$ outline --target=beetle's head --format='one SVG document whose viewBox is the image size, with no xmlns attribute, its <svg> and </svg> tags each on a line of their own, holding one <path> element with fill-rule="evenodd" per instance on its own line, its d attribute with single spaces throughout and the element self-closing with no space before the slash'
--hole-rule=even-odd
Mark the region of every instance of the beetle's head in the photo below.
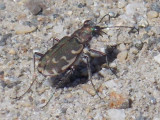
<svg viewBox="0 0 160 120">
<path fill-rule="evenodd" d="M 105 33 L 101 30 L 107 28 L 105 27 L 96 26 L 91 20 L 86 20 L 84 23 L 84 27 L 89 27 L 91 31 L 93 37 L 98 37 L 100 34 L 102 37 L 102 33 Z"/>
</svg>

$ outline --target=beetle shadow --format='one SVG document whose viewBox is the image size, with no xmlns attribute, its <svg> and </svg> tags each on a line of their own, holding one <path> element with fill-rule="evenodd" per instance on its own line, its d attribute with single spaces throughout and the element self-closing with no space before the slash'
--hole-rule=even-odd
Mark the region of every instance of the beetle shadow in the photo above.
<svg viewBox="0 0 160 120">
<path fill-rule="evenodd" d="M 51 77 L 50 81 L 51 81 L 52 86 L 58 88 L 70 87 L 74 87 L 80 84 L 84 84 L 88 82 L 88 74 L 87 67 L 86 63 L 82 62 L 80 62 L 71 73 L 66 75 L 66 73 L 64 73 L 60 75 L 55 78 L 56 77 Z M 104 55 L 100 57 L 91 57 L 90 55 L 90 67 L 92 75 L 99 72 L 102 68 L 102 66 L 106 64 L 107 66 L 107 62 L 110 63 L 114 61 L 117 57 L 117 55 L 119 52 L 116 47 L 118 46 L 107 46 L 106 51 L 106 55 Z M 115 74 L 116 76 L 117 71 L 116 69 L 112 69 L 110 68 L 112 70 L 113 74 Z M 109 67 L 107 68 L 109 69 Z"/>
</svg>

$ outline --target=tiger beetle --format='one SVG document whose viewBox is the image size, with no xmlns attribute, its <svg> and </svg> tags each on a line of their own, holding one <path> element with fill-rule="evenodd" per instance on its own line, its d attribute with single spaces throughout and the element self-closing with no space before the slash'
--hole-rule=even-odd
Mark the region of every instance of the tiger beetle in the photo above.
<svg viewBox="0 0 160 120">
<path fill-rule="evenodd" d="M 81 28 L 77 30 L 70 36 L 66 36 L 64 37 L 60 40 L 58 40 L 59 42 L 52 47 L 44 54 L 36 52 L 34 54 L 34 74 L 35 72 L 35 55 L 41 56 L 40 57 L 37 69 L 39 73 L 46 77 L 48 76 L 52 77 L 56 77 L 61 75 L 64 74 L 63 79 L 60 81 L 65 82 L 65 78 L 67 78 L 78 64 L 80 60 L 85 59 L 87 63 L 88 75 L 88 80 L 90 80 L 93 87 L 96 92 L 96 89 L 91 79 L 92 75 L 90 67 L 90 60 L 89 55 L 84 52 L 86 49 L 87 47 L 87 51 L 90 53 L 97 54 L 95 55 L 101 56 L 106 55 L 105 53 L 95 50 L 89 48 L 89 43 L 92 39 L 94 37 L 102 36 L 102 34 L 107 34 L 102 30 L 106 28 L 112 28 L 110 27 L 101 27 L 96 25 L 90 20 L 86 20 Z M 20 96 L 18 97 L 16 97 L 16 99 L 20 99 L 21 98 L 29 91 L 36 79 L 34 77 L 34 79 L 31 84 L 27 91 Z M 115 27 L 124 27 L 134 29 L 133 27 L 123 26 L 112 26 Z M 47 105 L 53 96 L 51 96 L 45 106 Z M 106 15 L 100 20 L 99 24 L 102 20 Z M 98 94 L 97 92 L 95 93 L 101 98 Z M 110 17 L 108 14 L 107 15 Z"/>
</svg>

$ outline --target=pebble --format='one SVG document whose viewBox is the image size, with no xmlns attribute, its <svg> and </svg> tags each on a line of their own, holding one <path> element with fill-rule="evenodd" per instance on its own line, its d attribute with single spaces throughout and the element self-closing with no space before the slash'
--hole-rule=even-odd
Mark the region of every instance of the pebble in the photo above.
<svg viewBox="0 0 160 120">
<path fill-rule="evenodd" d="M 132 106 L 133 101 L 132 100 L 125 97 L 124 96 L 123 94 L 120 94 L 114 91 L 112 91 L 109 95 L 109 108 L 113 108 L 126 109 L 133 107 Z"/>
<path fill-rule="evenodd" d="M 82 8 L 86 6 L 86 3 L 79 3 L 78 6 L 78 8 Z"/>
<path fill-rule="evenodd" d="M 98 18 L 100 15 L 100 13 L 98 11 L 94 13 L 94 17 Z"/>
<path fill-rule="evenodd" d="M 157 2 L 153 2 L 151 5 L 151 9 L 158 12 L 159 14 L 160 12 L 160 4 L 157 4 Z"/>
<path fill-rule="evenodd" d="M 149 25 L 147 20 L 143 18 L 138 22 L 138 26 L 141 27 L 145 28 L 146 27 Z"/>
<path fill-rule="evenodd" d="M 46 99 L 41 99 L 41 104 L 44 104 L 46 101 Z"/>
<path fill-rule="evenodd" d="M 49 87 L 42 87 L 37 90 L 38 94 L 42 95 L 40 94 L 42 94 L 47 90 L 49 90 Z"/>
<path fill-rule="evenodd" d="M 151 28 L 151 31 L 155 34 L 160 35 L 160 26 L 155 26 Z"/>
<path fill-rule="evenodd" d="M 128 51 L 125 50 L 125 51 L 120 52 L 117 56 L 117 58 L 120 62 L 124 62 L 126 59 L 128 55 Z"/>
<path fill-rule="evenodd" d="M 93 86 L 89 85 L 85 84 L 87 85 L 83 85 L 82 88 L 82 89 L 88 93 L 93 96 L 95 96 L 96 92 L 93 88 Z"/>
<path fill-rule="evenodd" d="M 116 12 L 111 11 L 111 12 L 108 13 L 110 17 L 114 18 L 117 17 L 118 13 Z"/>
<path fill-rule="evenodd" d="M 160 117 L 154 117 L 153 120 L 160 120 Z"/>
<path fill-rule="evenodd" d="M 130 99 L 124 99 L 124 100 L 120 107 L 118 108 L 123 109 L 127 109 L 132 107 L 132 105 L 133 101 Z"/>
<path fill-rule="evenodd" d="M 135 47 L 139 50 L 141 50 L 143 46 L 143 44 L 141 40 L 134 40 L 133 43 Z"/>
<path fill-rule="evenodd" d="M 26 102 L 26 101 L 22 103 L 19 104 L 23 107 L 31 107 L 32 106 L 30 102 Z"/>
<path fill-rule="evenodd" d="M 125 114 L 124 110 L 122 109 L 110 109 L 108 110 L 107 111 L 108 115 L 110 120 L 125 120 L 126 115 Z"/>
<path fill-rule="evenodd" d="M 124 45 L 123 43 L 119 45 L 119 50 L 122 51 L 126 50 L 126 48 L 125 43 Z"/>
<path fill-rule="evenodd" d="M 102 93 L 105 88 L 105 85 L 103 84 L 102 83 L 98 89 L 98 92 Z"/>
<path fill-rule="evenodd" d="M 10 49 L 9 52 L 9 54 L 14 55 L 16 54 L 16 51 L 14 49 Z"/>
<path fill-rule="evenodd" d="M 127 2 L 124 0 L 119 0 L 118 3 L 118 8 L 124 8 L 126 6 Z"/>
<path fill-rule="evenodd" d="M 0 10 L 4 10 L 6 7 L 5 3 L 0 3 Z"/>
<path fill-rule="evenodd" d="M 55 20 L 57 18 L 61 15 L 58 14 L 54 14 L 52 15 Z"/>
<path fill-rule="evenodd" d="M 135 47 L 133 47 L 130 49 L 130 53 L 135 54 L 135 55 L 139 52 L 137 48 Z"/>
<path fill-rule="evenodd" d="M 30 11 L 33 15 L 37 15 L 43 11 L 43 9 L 41 5 L 41 2 L 40 2 L 33 0 L 34 1 L 30 0 L 26 3 L 26 6 Z"/>
<path fill-rule="evenodd" d="M 31 27 L 22 25 L 17 25 L 17 27 L 16 25 L 14 29 L 16 34 L 23 34 L 30 33 L 36 30 L 37 28 L 34 26 Z"/>
<path fill-rule="evenodd" d="M 160 64 L 160 54 L 156 56 L 155 55 L 154 59 L 156 62 Z"/>
<path fill-rule="evenodd" d="M 110 81 L 105 82 L 105 86 L 110 89 L 114 89 L 118 87 L 117 83 L 113 80 L 108 80 Z"/>
<path fill-rule="evenodd" d="M 150 11 L 147 13 L 147 17 L 150 18 L 157 18 L 159 14 L 157 13 L 159 12 L 154 11 Z"/>
<path fill-rule="evenodd" d="M 3 35 L 0 41 L 0 46 L 2 46 L 6 45 L 6 42 L 9 37 L 12 37 L 12 34 L 10 33 Z"/>
<path fill-rule="evenodd" d="M 160 41 L 157 45 L 157 49 L 160 53 Z"/>
<path fill-rule="evenodd" d="M 3 80 L 4 81 L 4 71 L 0 71 L 0 75 L 1 85 Z M 6 84 L 4 82 L 2 83 Z M 4 84 L 4 86 L 5 86 L 5 85 Z"/>
<path fill-rule="evenodd" d="M 117 68 L 117 64 L 114 62 L 113 62 L 109 64 L 109 67 L 113 68 Z"/>
<path fill-rule="evenodd" d="M 49 25 L 48 23 L 45 27 L 46 30 L 50 29 L 54 26 L 53 25 L 51 22 Z"/>
<path fill-rule="evenodd" d="M 72 11 L 68 11 L 67 13 L 69 16 L 72 15 L 73 12 Z"/>
<path fill-rule="evenodd" d="M 157 102 L 156 98 L 154 96 L 150 96 L 150 101 L 152 104 L 156 104 Z"/>
<path fill-rule="evenodd" d="M 99 74 L 107 79 L 109 79 L 108 75 L 113 73 L 111 71 L 111 70 L 104 68 L 102 68 L 99 72 Z"/>
</svg>

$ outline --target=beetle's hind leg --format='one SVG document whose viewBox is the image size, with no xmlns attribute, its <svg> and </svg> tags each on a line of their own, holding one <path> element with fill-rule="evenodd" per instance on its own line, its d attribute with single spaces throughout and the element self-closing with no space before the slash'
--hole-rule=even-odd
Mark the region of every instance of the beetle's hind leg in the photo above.
<svg viewBox="0 0 160 120">
<path fill-rule="evenodd" d="M 35 56 L 37 55 L 41 57 L 44 55 L 41 53 L 35 52 L 33 56 L 34 62 L 34 73 L 32 77 L 33 81 L 31 83 L 29 87 L 22 95 L 18 96 L 17 96 L 14 98 L 12 99 L 18 99 L 19 100 L 27 93 L 28 93 L 32 86 L 36 80 L 35 67 Z"/>
<path fill-rule="evenodd" d="M 58 75 L 60 76 L 54 79 L 58 79 L 59 82 L 57 86 L 56 87 L 56 88 L 60 88 L 64 86 L 64 84 L 68 82 L 70 76 L 73 72 L 74 68 L 73 66 L 72 68 L 65 73 L 66 74 L 60 75 Z M 44 106 L 40 107 L 43 108 L 48 105 L 48 104 L 53 97 L 54 96 L 54 92 L 50 97 L 49 99 Z M 62 76 L 63 76 L 63 77 L 62 78 Z"/>
</svg>

